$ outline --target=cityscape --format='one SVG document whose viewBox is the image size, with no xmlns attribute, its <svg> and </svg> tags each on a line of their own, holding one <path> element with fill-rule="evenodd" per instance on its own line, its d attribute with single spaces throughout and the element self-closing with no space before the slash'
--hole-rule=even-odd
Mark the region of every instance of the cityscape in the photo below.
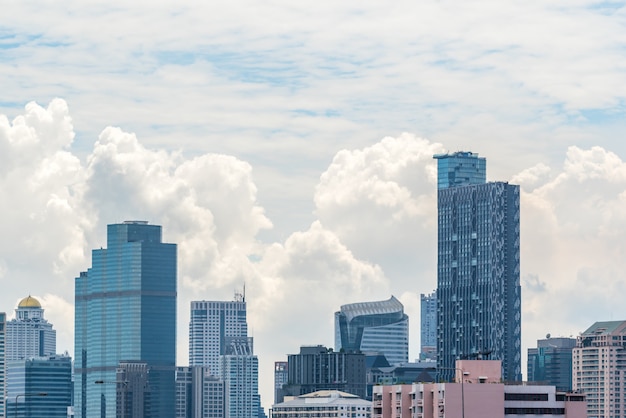
<svg viewBox="0 0 626 418">
<path fill-rule="evenodd" d="M 108 225 L 106 246 L 92 251 L 92 265 L 75 278 L 75 357 L 56 351 L 56 330 L 44 315 L 42 304 L 30 294 L 18 303 L 13 320 L 0 312 L 0 386 L 2 390 L 1 416 L 32 417 L 108 417 L 245 418 L 330 416 L 389 418 L 512 416 L 618 417 L 626 415 L 626 353 L 626 321 L 596 321 L 575 338 L 547 336 L 527 351 L 527 381 L 523 381 L 521 366 L 520 211 L 519 185 L 486 180 L 486 159 L 469 151 L 433 155 L 437 161 L 438 255 L 437 290 L 420 296 L 420 357 L 414 361 L 409 360 L 409 318 L 398 298 L 342 304 L 334 314 L 334 347 L 302 344 L 298 352 L 274 363 L 274 400 L 266 414 L 259 389 L 259 362 L 248 327 L 245 286 L 229 301 L 193 300 L 190 305 L 188 365 L 176 365 L 177 244 L 162 242 L 162 227 L 139 219 Z"/>
<path fill-rule="evenodd" d="M 425 0 L 388 3 L 352 0 L 207 2 L 91 0 L 75 2 L 11 2 L 0 15 L 0 386 L 0 418 L 35 416 L 127 417 L 132 416 L 286 418 L 332 415 L 356 418 L 548 416 L 626 417 L 622 359 L 626 257 L 626 121 L 625 0 L 526 2 Z"/>
</svg>

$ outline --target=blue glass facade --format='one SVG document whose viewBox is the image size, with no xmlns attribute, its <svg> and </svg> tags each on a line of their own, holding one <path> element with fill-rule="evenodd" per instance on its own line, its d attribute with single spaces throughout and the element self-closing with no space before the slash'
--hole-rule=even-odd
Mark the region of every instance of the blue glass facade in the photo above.
<svg viewBox="0 0 626 418">
<path fill-rule="evenodd" d="M 509 381 L 521 380 L 521 305 L 520 272 L 520 207 L 519 186 L 501 182 L 478 183 L 485 172 L 484 165 L 478 164 L 476 153 L 457 153 L 449 156 L 437 155 L 440 182 L 438 193 L 438 276 L 437 299 L 437 362 L 440 378 L 447 380 L 454 376 L 455 359 L 484 358 L 502 360 L 502 379 Z M 457 176 L 447 184 L 441 179 L 450 178 L 449 173 L 462 172 L 465 166 L 473 167 L 474 163 L 478 169 L 476 176 Z M 462 165 L 460 170 L 455 170 L 455 165 Z"/>
<path fill-rule="evenodd" d="M 59 418 L 67 418 L 67 408 L 71 405 L 71 358 L 66 356 L 51 356 L 49 357 L 36 357 L 24 360 L 15 360 L 8 363 L 7 372 L 9 383 L 7 389 L 7 416 L 19 418 L 36 417 Z"/>
<path fill-rule="evenodd" d="M 554 385 L 558 391 L 572 391 L 572 354 L 573 350 L 576 346 L 576 339 L 560 337 L 552 338 L 548 335 L 546 339 L 537 340 L 537 348 L 528 348 L 527 375 L 528 382 L 540 382 L 544 384 Z"/>
<path fill-rule="evenodd" d="M 107 249 L 92 250 L 92 267 L 75 279 L 75 417 L 114 417 L 116 413 L 116 384 L 116 370 L 121 361 L 137 360 L 145 362 L 150 369 L 149 383 L 151 395 L 150 417 L 172 418 L 175 411 L 176 288 L 177 266 L 176 245 L 161 243 L 161 227 L 138 221 L 130 221 L 120 224 L 107 225 Z M 101 380 L 106 384 L 94 384 Z"/>
<path fill-rule="evenodd" d="M 433 157 L 438 160 L 438 189 L 442 189 L 473 184 L 482 184 L 486 183 L 486 159 L 478 157 L 478 154 L 470 152 L 457 152 L 452 154 L 437 154 Z"/>
<path fill-rule="evenodd" d="M 5 348 L 6 315 L 4 312 L 0 312 L 0 417 L 5 416 L 5 405 L 6 407 L 5 398 L 5 355 L 6 353 Z"/>
<path fill-rule="evenodd" d="M 335 349 L 353 352 L 374 353 L 372 352 L 382 353 L 391 365 L 408 363 L 408 317 L 404 312 L 403 305 L 393 295 L 389 300 L 383 301 L 355 303 L 341 306 L 340 311 L 335 313 Z"/>
</svg>

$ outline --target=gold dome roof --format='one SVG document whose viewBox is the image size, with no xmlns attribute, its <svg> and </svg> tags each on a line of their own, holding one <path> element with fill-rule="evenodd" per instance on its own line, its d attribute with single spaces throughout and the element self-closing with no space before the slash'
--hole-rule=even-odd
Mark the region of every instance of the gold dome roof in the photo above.
<svg viewBox="0 0 626 418">
<path fill-rule="evenodd" d="M 24 298 L 19 302 L 18 307 L 19 308 L 41 308 L 41 306 L 40 302 L 36 299 L 29 295 L 28 297 Z"/>
</svg>

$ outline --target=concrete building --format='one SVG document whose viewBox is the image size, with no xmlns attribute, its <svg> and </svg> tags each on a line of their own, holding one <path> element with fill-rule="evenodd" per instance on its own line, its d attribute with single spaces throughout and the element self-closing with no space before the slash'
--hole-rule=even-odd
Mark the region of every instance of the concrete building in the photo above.
<svg viewBox="0 0 626 418">
<path fill-rule="evenodd" d="M 576 346 L 572 352 L 573 379 L 572 384 L 574 390 L 584 393 L 587 398 L 587 413 L 590 418 L 610 417 L 615 418 L 626 418 L 626 321 L 609 321 L 607 322 L 597 322 L 577 337 Z"/>
<path fill-rule="evenodd" d="M 439 418 L 452 417 L 475 418 L 500 418 L 537 417 L 552 418 L 557 417 L 586 418 L 586 406 L 584 395 L 568 393 L 557 392 L 554 386 L 540 386 L 516 384 L 512 385 L 500 383 L 501 365 L 499 361 L 479 360 L 457 361 L 455 368 L 455 383 L 414 383 L 410 385 L 383 385 L 374 387 L 372 418 Z"/>
<path fill-rule="evenodd" d="M 245 294 L 235 293 L 235 301 L 193 301 L 190 306 L 189 345 L 190 366 L 193 374 L 191 392 L 192 418 L 207 417 L 216 417 L 221 413 L 230 418 L 257 418 L 261 412 L 260 398 L 258 390 L 258 359 L 253 350 L 253 338 L 248 336 Z"/>
<path fill-rule="evenodd" d="M 364 353 L 344 352 L 336 352 L 321 345 L 316 346 L 302 346 L 299 354 L 292 354 L 288 356 L 288 366 L 289 384 L 283 387 L 285 396 L 298 396 L 321 390 L 337 390 L 353 394 L 364 399 L 366 395 L 366 378 L 365 357 Z"/>
<path fill-rule="evenodd" d="M 227 347 L 229 338 L 248 338 L 247 327 L 245 294 L 236 293 L 233 301 L 192 301 L 190 308 L 189 341 L 189 366 L 198 366 L 209 367 L 213 375 L 217 375 L 219 356 L 224 354 Z"/>
<path fill-rule="evenodd" d="M 404 312 L 404 307 L 393 295 L 390 299 L 383 301 L 365 302 L 342 305 L 339 311 L 335 313 L 335 347 L 336 351 L 372 353 L 382 353 L 386 357 L 390 364 L 400 364 L 408 362 L 408 346 L 409 336 L 408 317 Z"/>
<path fill-rule="evenodd" d="M 436 292 L 429 294 L 420 294 L 420 360 L 428 360 L 435 361 L 436 359 L 437 343 L 437 301 Z"/>
<path fill-rule="evenodd" d="M 219 376 L 224 385 L 224 412 L 226 417 L 233 418 L 253 418 L 258 417 L 260 408 L 260 398 L 258 390 L 258 357 L 252 353 L 252 347 L 248 342 L 252 338 L 243 338 L 238 340 L 233 339 L 223 355 L 219 357 Z"/>
<path fill-rule="evenodd" d="M 450 379 L 456 359 L 493 359 L 502 361 L 502 378 L 507 381 L 521 381 L 521 299 L 520 276 L 520 204 L 519 187 L 505 182 L 486 182 L 486 160 L 471 152 L 457 152 L 452 154 L 441 154 L 433 156 L 438 162 L 438 227 L 437 302 L 438 316 L 437 333 L 437 364 L 445 381 Z"/>
<path fill-rule="evenodd" d="M 576 344 L 576 339 L 560 337 L 552 338 L 548 334 L 545 339 L 537 340 L 537 348 L 528 348 L 527 373 L 527 380 L 530 382 L 537 382 L 555 386 L 558 391 L 572 391 L 572 351 Z"/>
<path fill-rule="evenodd" d="M 293 398 L 282 403 L 273 404 L 271 418 L 300 418 L 323 417 L 354 418 L 370 418 L 372 402 L 361 399 L 356 395 L 334 390 L 327 390 L 323 391 L 318 391 Z"/>
<path fill-rule="evenodd" d="M 149 368 L 150 414 L 152 418 L 172 418 L 175 414 L 176 307 L 177 289 L 177 260 L 176 245 L 163 243 L 161 226 L 151 225 L 144 221 L 128 221 L 121 224 L 107 225 L 107 248 L 92 250 L 92 267 L 75 279 L 75 413 L 77 418 L 106 417 L 115 417 L 119 408 L 117 404 L 116 375 L 120 361 L 144 361 Z M 106 384 L 93 384 L 99 380 Z"/>
<path fill-rule="evenodd" d="M 33 357 L 39 357 L 52 356 L 56 354 L 56 332 L 53 327 L 44 317 L 44 311 L 39 301 L 35 298 L 29 295 L 20 301 L 15 312 L 15 318 L 7 322 L 6 327 L 7 340 L 6 343 L 6 356 L 8 361 L 27 359 Z"/>
</svg>

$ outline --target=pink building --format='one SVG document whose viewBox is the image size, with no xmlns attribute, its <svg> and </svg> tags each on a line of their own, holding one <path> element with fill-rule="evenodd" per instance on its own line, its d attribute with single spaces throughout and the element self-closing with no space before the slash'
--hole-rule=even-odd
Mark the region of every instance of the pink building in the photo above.
<svg viewBox="0 0 626 418">
<path fill-rule="evenodd" d="M 492 418 L 549 417 L 586 418 L 586 402 L 583 394 L 568 394 L 557 392 L 554 386 L 523 385 L 506 385 L 500 382 L 500 361 L 478 360 L 465 360 L 456 362 L 457 369 L 456 378 L 458 383 L 415 383 L 408 385 L 374 386 L 373 391 L 372 418 Z"/>
</svg>

